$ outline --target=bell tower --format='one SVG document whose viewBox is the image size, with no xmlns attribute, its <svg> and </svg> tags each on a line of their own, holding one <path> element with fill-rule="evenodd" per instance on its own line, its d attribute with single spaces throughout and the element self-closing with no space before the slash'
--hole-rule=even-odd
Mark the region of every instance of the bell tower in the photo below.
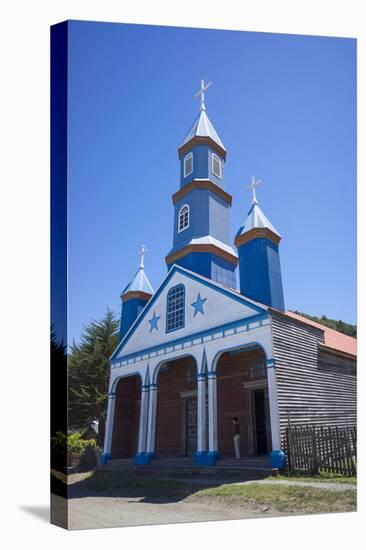
<svg viewBox="0 0 366 550">
<path fill-rule="evenodd" d="M 174 263 L 232 288 L 236 288 L 236 278 L 235 271 L 238 261 L 237 254 L 231 245 L 230 230 L 230 212 L 232 197 L 224 188 L 224 168 L 227 152 L 206 112 L 205 93 L 212 83 L 201 80 L 201 87 L 195 96 L 200 98 L 201 108 L 198 116 L 178 149 L 180 165 L 180 188 L 173 196 L 174 213 L 173 246 L 165 260 L 169 269 Z"/>
<path fill-rule="evenodd" d="M 247 297 L 277 309 L 285 311 L 279 251 L 281 236 L 264 214 L 260 208 L 256 196 L 256 188 L 260 182 L 253 177 L 248 189 L 252 189 L 252 205 L 242 226 L 236 235 L 235 242 L 239 255 L 240 283 L 240 292 Z"/>
</svg>

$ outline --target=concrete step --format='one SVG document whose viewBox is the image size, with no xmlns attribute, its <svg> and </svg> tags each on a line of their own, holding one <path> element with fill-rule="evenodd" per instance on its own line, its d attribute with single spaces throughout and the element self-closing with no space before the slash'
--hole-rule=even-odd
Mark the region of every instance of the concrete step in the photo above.
<svg viewBox="0 0 366 550">
<path fill-rule="evenodd" d="M 173 457 L 171 458 L 159 458 L 155 459 L 148 465 L 136 466 L 133 459 L 116 459 L 108 461 L 106 465 L 99 465 L 98 469 L 104 471 L 115 471 L 137 473 L 145 475 L 179 476 L 180 475 L 187 476 L 191 475 L 195 476 L 199 475 L 230 476 L 244 477 L 253 476 L 262 476 L 275 475 L 278 471 L 270 467 L 267 457 L 245 457 L 239 460 L 225 458 L 218 460 L 215 466 L 195 466 L 193 463 L 193 457 Z"/>
</svg>

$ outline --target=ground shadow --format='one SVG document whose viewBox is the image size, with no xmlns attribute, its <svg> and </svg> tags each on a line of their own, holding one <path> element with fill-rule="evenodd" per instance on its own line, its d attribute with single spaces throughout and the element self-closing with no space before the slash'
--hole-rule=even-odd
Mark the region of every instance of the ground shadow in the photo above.
<svg viewBox="0 0 366 550">
<path fill-rule="evenodd" d="M 43 522 L 49 523 L 50 521 L 50 507 L 48 506 L 20 506 L 19 508 L 23 511 L 31 515 L 32 515 Z"/>
<path fill-rule="evenodd" d="M 137 499 L 144 503 L 172 503 L 181 501 L 203 489 L 215 488 L 225 484 L 232 484 L 244 481 L 254 481 L 266 478 L 268 474 L 261 475 L 257 472 L 248 472 L 244 475 L 232 475 L 220 476 L 201 473 L 179 474 L 171 475 L 160 472 L 146 473 L 142 470 L 133 472 L 94 471 L 89 478 L 70 483 L 67 487 L 68 499 L 94 497 L 101 497 Z"/>
</svg>

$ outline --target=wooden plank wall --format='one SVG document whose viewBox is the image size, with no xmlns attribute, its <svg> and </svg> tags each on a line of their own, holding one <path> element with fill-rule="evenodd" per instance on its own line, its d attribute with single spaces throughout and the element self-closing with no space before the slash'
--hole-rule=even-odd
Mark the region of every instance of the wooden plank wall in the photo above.
<svg viewBox="0 0 366 550">
<path fill-rule="evenodd" d="M 292 425 L 337 426 L 356 426 L 356 362 L 336 354 L 319 350 L 319 344 L 323 343 L 323 331 L 272 311 L 273 340 L 277 379 L 281 434 L 284 438 L 289 414 Z"/>
</svg>

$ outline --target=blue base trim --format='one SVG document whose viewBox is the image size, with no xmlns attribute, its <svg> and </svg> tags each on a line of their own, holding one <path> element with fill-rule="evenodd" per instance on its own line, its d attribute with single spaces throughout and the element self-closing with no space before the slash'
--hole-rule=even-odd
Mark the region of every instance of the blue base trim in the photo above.
<svg viewBox="0 0 366 550">
<path fill-rule="evenodd" d="M 112 458 L 112 454 L 110 453 L 102 453 L 100 457 L 99 463 L 102 465 L 106 464 L 108 460 L 110 460 Z"/>
<path fill-rule="evenodd" d="M 217 460 L 221 459 L 221 453 L 220 455 L 219 451 L 210 451 L 206 454 L 209 456 L 210 456 L 214 457 Z"/>
<path fill-rule="evenodd" d="M 135 456 L 135 464 L 138 465 L 146 465 L 150 464 L 152 456 L 148 453 L 137 453 Z"/>
<path fill-rule="evenodd" d="M 216 462 L 216 457 L 215 453 L 197 452 L 195 453 L 194 464 L 196 466 L 215 466 Z"/>
<path fill-rule="evenodd" d="M 143 453 L 151 458 L 149 459 L 155 459 L 156 457 L 156 453 L 154 452 L 145 452 L 147 453 Z"/>
<path fill-rule="evenodd" d="M 285 467 L 286 465 L 286 454 L 281 450 L 275 450 L 270 453 L 269 457 L 269 461 L 272 468 L 276 468 L 280 469 Z"/>
</svg>

